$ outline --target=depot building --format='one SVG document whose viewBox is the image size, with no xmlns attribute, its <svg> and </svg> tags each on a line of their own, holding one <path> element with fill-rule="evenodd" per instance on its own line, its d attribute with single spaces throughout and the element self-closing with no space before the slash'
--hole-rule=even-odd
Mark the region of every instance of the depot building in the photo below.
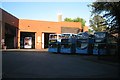
<svg viewBox="0 0 120 80">
<path fill-rule="evenodd" d="M 2 45 L 6 46 L 8 50 L 9 49 L 18 49 L 16 48 L 24 49 L 28 48 L 35 49 L 43 49 L 48 48 L 48 46 L 49 34 L 53 34 L 70 33 L 74 33 L 76 34 L 82 31 L 88 31 L 88 27 L 86 25 L 83 30 L 80 22 L 66 22 L 62 21 L 62 16 L 60 13 L 57 17 L 58 19 L 59 20 L 55 22 L 49 21 L 34 20 L 20 19 L 19 19 L 13 15 L 9 13 L 2 9 L 0 9 L 2 13 L 2 20 L 1 22 L 2 26 L 1 30 L 2 28 L 2 36 L 1 41 Z"/>
</svg>

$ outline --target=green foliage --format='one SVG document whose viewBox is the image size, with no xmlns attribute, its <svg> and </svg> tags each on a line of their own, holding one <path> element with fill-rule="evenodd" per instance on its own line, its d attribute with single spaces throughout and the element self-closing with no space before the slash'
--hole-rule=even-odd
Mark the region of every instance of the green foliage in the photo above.
<svg viewBox="0 0 120 80">
<path fill-rule="evenodd" d="M 85 25 L 86 21 L 82 18 L 80 18 L 78 17 L 73 19 L 69 18 L 65 18 L 64 21 L 71 22 L 81 22 L 82 26 L 82 29 Z"/>
<path fill-rule="evenodd" d="M 89 33 L 93 33 L 93 30 L 89 29 L 88 30 Z"/>
<path fill-rule="evenodd" d="M 107 21 L 107 23 L 106 25 L 110 26 L 109 27 L 110 32 L 114 32 L 117 33 L 115 32 L 119 33 L 120 25 L 120 2 L 94 2 L 90 5 L 88 5 L 92 7 L 92 15 L 98 14 L 102 14 L 104 18 L 105 17 Z M 96 0 L 98 1 L 100 0 Z"/>
<path fill-rule="evenodd" d="M 102 16 L 98 15 L 95 15 L 90 21 L 89 19 L 90 25 L 90 27 L 95 31 L 102 31 L 106 30 L 107 26 L 102 24 L 106 23 L 105 22 L 105 20 Z"/>
<path fill-rule="evenodd" d="M 64 21 L 68 22 L 72 22 L 74 21 L 70 18 L 65 18 Z"/>
</svg>

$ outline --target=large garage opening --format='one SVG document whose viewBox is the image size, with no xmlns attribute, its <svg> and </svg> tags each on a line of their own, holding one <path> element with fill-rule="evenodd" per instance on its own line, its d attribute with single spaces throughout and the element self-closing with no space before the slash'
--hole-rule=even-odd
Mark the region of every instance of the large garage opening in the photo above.
<svg viewBox="0 0 120 80">
<path fill-rule="evenodd" d="M 20 48 L 23 49 L 35 49 L 35 32 L 20 32 Z"/>
<path fill-rule="evenodd" d="M 5 23 L 5 45 L 7 48 L 8 49 L 12 49 L 17 48 L 17 42 L 16 37 L 17 39 L 17 34 L 18 30 L 17 27 L 11 25 L 7 23 Z"/>
<path fill-rule="evenodd" d="M 42 33 L 42 48 L 46 49 L 47 47 L 48 49 L 49 41 L 49 35 L 52 34 L 56 34 L 54 33 Z"/>
<path fill-rule="evenodd" d="M 7 49 L 14 49 L 14 36 L 10 34 L 5 34 L 5 44 L 7 47 Z"/>
</svg>

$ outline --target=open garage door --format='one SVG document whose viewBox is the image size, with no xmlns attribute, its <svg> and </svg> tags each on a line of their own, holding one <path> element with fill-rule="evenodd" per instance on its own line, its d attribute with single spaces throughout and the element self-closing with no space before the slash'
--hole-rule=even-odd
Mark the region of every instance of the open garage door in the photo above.
<svg viewBox="0 0 120 80">
<path fill-rule="evenodd" d="M 27 48 L 31 49 L 35 49 L 35 32 L 20 32 L 20 48 L 23 49 L 27 49 Z"/>
<path fill-rule="evenodd" d="M 55 33 L 43 32 L 42 35 L 42 48 L 44 49 L 48 48 L 49 36 L 51 34 L 55 34 Z"/>
</svg>

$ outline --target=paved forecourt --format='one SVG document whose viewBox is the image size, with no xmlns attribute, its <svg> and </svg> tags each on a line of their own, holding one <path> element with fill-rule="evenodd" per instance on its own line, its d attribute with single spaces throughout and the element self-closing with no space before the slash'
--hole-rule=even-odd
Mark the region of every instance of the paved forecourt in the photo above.
<svg viewBox="0 0 120 80">
<path fill-rule="evenodd" d="M 16 50 L 11 51 L 7 50 L 8 51 L 3 51 L 2 54 L 3 64 L 2 62 L 3 67 L 2 72 L 3 70 L 3 78 L 115 78 L 119 77 L 119 67 L 117 63 L 110 64 L 104 63 L 97 61 L 95 61 L 89 60 L 90 56 L 86 55 L 80 55 L 60 54 L 48 53 L 47 50 L 38 50 L 34 51 L 30 50 L 24 51 L 20 50 L 14 51 Z M 94 56 L 93 56 L 94 58 L 96 57 Z"/>
</svg>

